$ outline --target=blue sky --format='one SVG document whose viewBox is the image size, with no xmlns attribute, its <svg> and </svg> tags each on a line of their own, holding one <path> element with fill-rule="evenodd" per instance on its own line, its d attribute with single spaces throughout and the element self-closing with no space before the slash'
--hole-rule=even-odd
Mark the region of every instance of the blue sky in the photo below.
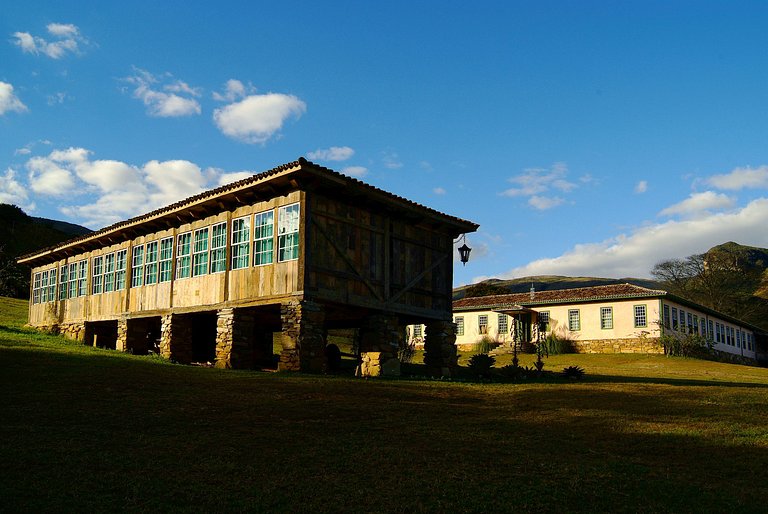
<svg viewBox="0 0 768 514">
<path fill-rule="evenodd" d="M 15 203 L 34 215 L 80 223 L 95 229 L 253 173 L 304 157 L 435 209 L 480 223 L 480 231 L 467 237 L 473 252 L 469 265 L 456 265 L 456 285 L 488 277 L 510 278 L 536 274 L 589 275 L 612 277 L 647 276 L 655 261 L 700 252 L 728 240 L 768 248 L 768 5 L 764 2 L 448 2 L 158 2 L 4 1 L 0 23 L 0 202 Z"/>
</svg>

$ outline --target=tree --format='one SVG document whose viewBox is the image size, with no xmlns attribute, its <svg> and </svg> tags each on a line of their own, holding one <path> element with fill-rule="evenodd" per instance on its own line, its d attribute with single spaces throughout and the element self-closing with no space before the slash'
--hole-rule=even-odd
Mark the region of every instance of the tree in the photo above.
<svg viewBox="0 0 768 514">
<path fill-rule="evenodd" d="M 760 284 L 763 270 L 761 263 L 755 263 L 731 251 L 718 251 L 714 249 L 704 254 L 695 254 L 682 259 L 673 259 L 657 263 L 650 273 L 665 285 L 670 292 L 715 310 L 758 325 L 764 324 L 764 314 L 768 308 L 768 303 L 754 295 Z"/>
</svg>

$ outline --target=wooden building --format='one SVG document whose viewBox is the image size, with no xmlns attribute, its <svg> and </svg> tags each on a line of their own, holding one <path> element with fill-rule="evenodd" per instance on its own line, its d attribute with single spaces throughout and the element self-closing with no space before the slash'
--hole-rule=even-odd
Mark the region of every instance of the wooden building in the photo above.
<svg viewBox="0 0 768 514">
<path fill-rule="evenodd" d="M 426 324 L 427 338 L 425 361 L 435 374 L 447 375 L 456 362 L 451 306 L 454 241 L 459 235 L 477 230 L 478 225 L 423 206 L 302 159 L 295 161 L 89 234 L 18 258 L 33 268 L 29 322 L 32 326 L 61 332 L 84 343 L 144 354 L 156 344 L 162 356 L 183 363 L 212 360 L 218 368 L 258 368 L 273 357 L 273 341 L 279 341 L 281 370 L 323 371 L 326 365 L 325 342 L 329 329 L 357 329 L 362 375 L 399 374 L 397 350 L 407 324 Z"/>
</svg>

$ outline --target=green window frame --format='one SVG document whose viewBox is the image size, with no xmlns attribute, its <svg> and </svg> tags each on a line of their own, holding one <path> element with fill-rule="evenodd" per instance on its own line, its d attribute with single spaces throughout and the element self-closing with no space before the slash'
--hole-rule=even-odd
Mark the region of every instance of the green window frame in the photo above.
<svg viewBox="0 0 768 514">
<path fill-rule="evenodd" d="M 613 329 L 613 307 L 600 307 L 600 323 L 601 329 Z"/>
<path fill-rule="evenodd" d="M 543 324 L 545 333 L 550 331 L 550 311 L 541 311 L 537 313 L 538 322 L 540 326 Z"/>
<path fill-rule="evenodd" d="M 507 334 L 509 330 L 508 325 L 508 315 L 499 312 L 498 317 L 498 333 L 499 335 L 503 334 Z"/>
<path fill-rule="evenodd" d="M 568 309 L 568 325 L 569 331 L 581 331 L 580 322 L 580 309 Z"/>
<path fill-rule="evenodd" d="M 647 327 L 648 323 L 647 318 L 647 306 L 642 304 L 633 306 L 634 312 L 634 328 L 643 328 Z"/>
<path fill-rule="evenodd" d="M 115 253 L 113 252 L 104 256 L 104 293 L 115 291 Z"/>
<path fill-rule="evenodd" d="M 176 275 L 177 279 L 187 278 L 191 276 L 191 244 L 192 232 L 186 232 L 178 236 L 177 241 Z"/>
<path fill-rule="evenodd" d="M 98 256 L 93 258 L 92 269 L 92 294 L 101 294 L 103 291 L 103 256 Z"/>
<path fill-rule="evenodd" d="M 151 241 L 146 244 L 145 265 L 145 284 L 148 285 L 156 284 L 158 279 L 158 241 Z"/>
<path fill-rule="evenodd" d="M 68 289 L 67 298 L 75 298 L 77 295 L 77 275 L 78 263 L 69 263 L 68 278 Z"/>
<path fill-rule="evenodd" d="M 67 298 L 68 270 L 68 266 L 65 264 L 60 267 L 59 280 L 59 300 L 64 300 Z"/>
<path fill-rule="evenodd" d="M 270 210 L 265 212 L 257 213 L 254 217 L 254 265 L 256 266 L 272 264 L 274 257 L 274 211 Z"/>
<path fill-rule="evenodd" d="M 78 264 L 77 289 L 77 296 L 85 296 L 87 293 L 88 262 L 87 260 L 81 260 Z"/>
<path fill-rule="evenodd" d="M 160 240 L 159 269 L 159 282 L 167 282 L 171 281 L 172 275 L 173 241 L 173 237 L 168 237 Z"/>
<path fill-rule="evenodd" d="M 483 335 L 488 333 L 488 316 L 486 315 L 478 315 L 478 331 L 480 335 Z"/>
<path fill-rule="evenodd" d="M 144 272 L 144 245 L 139 245 L 137 246 L 133 246 L 132 255 L 132 262 L 131 287 L 143 286 Z"/>
<path fill-rule="evenodd" d="M 456 326 L 456 335 L 459 336 L 463 336 L 464 334 L 464 317 L 462 316 L 457 316 L 454 321 L 454 322 Z"/>
<path fill-rule="evenodd" d="M 50 270 L 48 286 L 48 290 L 47 301 L 52 302 L 56 300 L 57 271 L 55 267 Z"/>
<path fill-rule="evenodd" d="M 226 271 L 226 266 L 227 262 L 226 258 L 227 230 L 226 221 L 212 226 L 211 232 L 210 271 L 212 273 L 217 273 Z"/>
<path fill-rule="evenodd" d="M 664 305 L 663 308 L 663 317 L 664 327 L 669 328 L 671 327 L 670 322 L 671 324 L 670 317 L 670 309 L 669 305 Z"/>
<path fill-rule="evenodd" d="M 209 227 L 205 227 L 194 232 L 192 274 L 194 277 L 204 275 L 208 273 L 209 245 Z"/>
<path fill-rule="evenodd" d="M 300 205 L 297 203 L 278 208 L 278 262 L 281 262 L 298 259 L 299 253 L 299 227 Z"/>
<path fill-rule="evenodd" d="M 234 219 L 232 223 L 231 248 L 231 268 L 232 270 L 245 268 L 249 266 L 250 258 L 250 216 Z"/>
<path fill-rule="evenodd" d="M 121 290 L 125 289 L 126 285 L 127 254 L 127 250 L 123 249 L 116 252 L 116 260 L 115 283 L 115 290 Z"/>
<path fill-rule="evenodd" d="M 37 304 L 41 303 L 41 279 L 42 273 L 38 272 L 34 274 L 33 283 L 33 304 Z"/>
</svg>

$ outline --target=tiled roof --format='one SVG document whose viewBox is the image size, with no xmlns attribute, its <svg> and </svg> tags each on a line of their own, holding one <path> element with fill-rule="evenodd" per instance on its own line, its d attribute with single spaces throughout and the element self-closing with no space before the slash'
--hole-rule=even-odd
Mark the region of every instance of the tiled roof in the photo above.
<svg viewBox="0 0 768 514">
<path fill-rule="evenodd" d="M 278 166 L 274 168 L 239 181 L 228 184 L 199 194 L 142 215 L 122 221 L 96 231 L 19 257 L 19 261 L 28 261 L 45 254 L 47 255 L 58 250 L 85 242 L 98 240 L 102 237 L 117 233 L 122 229 L 139 225 L 146 221 L 160 218 L 196 204 L 222 196 L 228 193 L 246 190 L 251 188 L 271 177 L 293 171 L 306 171 L 311 172 L 316 176 L 335 179 L 360 188 L 366 193 L 385 201 L 399 204 L 421 211 L 425 214 L 441 218 L 445 221 L 460 226 L 462 231 L 471 232 L 477 230 L 478 224 L 456 217 L 442 213 L 434 209 L 422 205 L 317 164 L 300 157 L 298 160 Z"/>
<path fill-rule="evenodd" d="M 532 300 L 530 292 L 465 298 L 453 302 L 453 311 L 508 308 L 515 306 L 532 306 L 557 303 L 574 303 L 617 299 L 666 296 L 668 292 L 661 290 L 654 290 L 626 283 L 618 284 L 567 289 L 542 291 L 535 291 Z"/>
</svg>

